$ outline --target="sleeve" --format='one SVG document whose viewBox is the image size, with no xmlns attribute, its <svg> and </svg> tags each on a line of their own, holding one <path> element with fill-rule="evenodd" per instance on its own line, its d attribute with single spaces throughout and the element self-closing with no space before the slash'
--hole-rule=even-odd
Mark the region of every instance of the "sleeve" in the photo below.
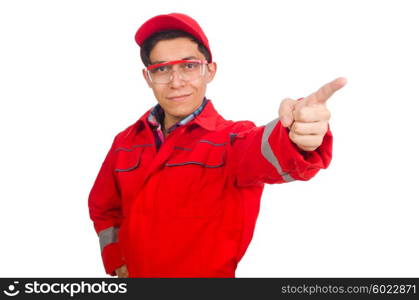
<svg viewBox="0 0 419 300">
<path fill-rule="evenodd" d="M 89 213 L 99 240 L 101 255 L 104 267 L 107 274 L 115 276 L 115 269 L 121 266 L 125 263 L 120 248 L 118 240 L 118 234 L 122 219 L 122 207 L 120 194 L 113 173 L 113 157 L 116 138 L 115 138 L 111 147 L 107 154 L 105 159 L 102 165 L 89 195 L 88 201 Z"/>
<path fill-rule="evenodd" d="M 321 145 L 314 151 L 302 151 L 290 140 L 288 128 L 283 127 L 278 117 L 267 124 L 256 128 L 254 123 L 250 121 L 240 121 L 234 132 L 230 133 L 230 147 L 232 164 L 232 173 L 235 184 L 239 186 L 246 186 L 281 183 L 297 180 L 308 180 L 314 176 L 319 170 L 327 168 L 330 163 L 332 156 L 332 135 L 329 127 Z"/>
</svg>

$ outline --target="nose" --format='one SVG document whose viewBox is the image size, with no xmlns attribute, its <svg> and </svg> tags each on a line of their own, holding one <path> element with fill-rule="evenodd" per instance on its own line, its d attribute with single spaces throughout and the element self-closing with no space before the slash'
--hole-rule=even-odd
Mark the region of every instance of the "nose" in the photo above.
<svg viewBox="0 0 419 300">
<path fill-rule="evenodd" d="M 172 72 L 171 73 L 170 81 L 170 85 L 175 88 L 179 87 L 184 86 L 185 82 L 181 75 L 180 74 L 177 70 L 173 68 Z"/>
</svg>

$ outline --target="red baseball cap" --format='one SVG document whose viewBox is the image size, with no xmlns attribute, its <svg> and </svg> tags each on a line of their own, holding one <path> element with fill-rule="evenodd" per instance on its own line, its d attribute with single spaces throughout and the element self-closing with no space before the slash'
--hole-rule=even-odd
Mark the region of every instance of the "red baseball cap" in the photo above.
<svg viewBox="0 0 419 300">
<path fill-rule="evenodd" d="M 212 62 L 212 55 L 210 49 L 208 40 L 205 34 L 202 29 L 196 21 L 192 18 L 187 15 L 179 13 L 171 13 L 169 14 L 164 14 L 153 17 L 144 23 L 137 31 L 135 35 L 135 40 L 140 47 L 141 47 L 145 40 L 153 34 L 160 31 L 169 30 L 180 30 L 188 33 L 195 37 L 199 41 L 205 46 L 208 51 L 210 55 L 210 62 Z"/>
</svg>

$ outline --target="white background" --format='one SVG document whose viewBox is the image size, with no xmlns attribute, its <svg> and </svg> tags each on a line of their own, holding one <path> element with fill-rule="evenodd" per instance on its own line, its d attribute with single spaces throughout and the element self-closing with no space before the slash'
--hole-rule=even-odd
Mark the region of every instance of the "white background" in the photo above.
<svg viewBox="0 0 419 300">
<path fill-rule="evenodd" d="M 156 102 L 140 73 L 142 66 L 134 35 L 139 26 L 154 15 L 173 12 L 183 12 L 195 18 L 207 34 L 218 70 L 215 80 L 209 85 L 207 95 L 226 119 L 254 121 L 259 127 L 276 118 L 280 101 L 285 97 L 302 98 L 336 77 L 345 76 L 349 83 L 327 102 L 332 113 L 331 126 L 334 137 L 334 154 L 331 166 L 309 181 L 265 186 L 260 213 L 253 239 L 236 272 L 236 277 L 304 277 L 419 276 L 418 163 L 417 137 L 419 48 L 418 33 L 419 23 L 417 1 L 103 1 L 2 1 L 0 5 L 0 124 L 1 136 L 0 159 L 1 172 L 0 231 L 0 277 L 105 277 L 100 256 L 99 243 L 88 214 L 87 197 L 114 136 L 133 123 Z"/>
</svg>

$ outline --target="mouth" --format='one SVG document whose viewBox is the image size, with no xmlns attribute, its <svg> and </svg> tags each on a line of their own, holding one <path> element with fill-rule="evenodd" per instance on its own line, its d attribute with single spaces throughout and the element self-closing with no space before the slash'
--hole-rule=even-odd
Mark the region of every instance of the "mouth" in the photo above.
<svg viewBox="0 0 419 300">
<path fill-rule="evenodd" d="M 168 97 L 169 100 L 177 102 L 182 102 L 186 100 L 191 94 L 186 94 L 184 95 L 172 97 Z"/>
</svg>

